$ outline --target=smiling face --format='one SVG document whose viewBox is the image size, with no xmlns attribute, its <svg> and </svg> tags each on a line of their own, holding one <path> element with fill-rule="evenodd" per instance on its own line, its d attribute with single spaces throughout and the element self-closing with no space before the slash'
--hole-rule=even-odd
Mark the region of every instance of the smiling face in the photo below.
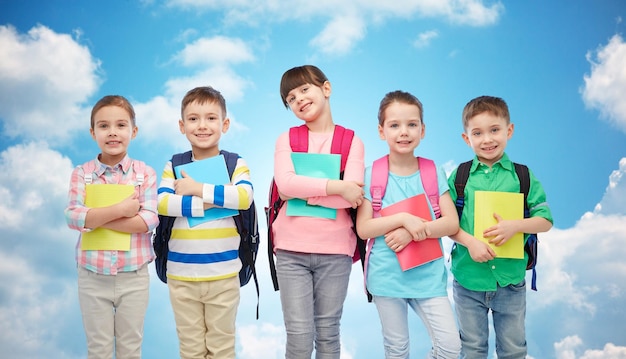
<svg viewBox="0 0 626 359">
<path fill-rule="evenodd" d="M 190 142 L 195 159 L 202 159 L 215 156 L 219 154 L 219 142 L 222 133 L 226 133 L 229 127 L 229 119 L 224 117 L 222 107 L 215 101 L 206 101 L 202 103 L 194 101 L 187 105 L 183 111 L 183 117 L 179 122 L 179 126 L 181 133 L 185 135 Z"/>
<path fill-rule="evenodd" d="M 462 136 L 464 140 L 472 149 L 480 161 L 490 167 L 503 157 L 508 140 L 512 137 L 514 126 L 505 119 L 490 112 L 483 112 L 468 119 L 466 129 Z"/>
<path fill-rule="evenodd" d="M 417 105 L 401 102 L 391 102 L 384 110 L 382 115 L 384 119 L 383 124 L 378 126 L 379 136 L 388 143 L 390 154 L 394 154 L 404 155 L 409 154 L 413 156 L 414 151 L 424 137 L 425 133 L 425 127 L 422 121 L 420 110 Z"/>
<path fill-rule="evenodd" d="M 92 137 L 97 143 L 101 151 L 100 160 L 103 164 L 114 165 L 120 162 L 126 156 L 129 143 L 136 136 L 138 129 L 134 126 L 130 114 L 123 108 L 116 106 L 106 106 L 100 108 L 93 116 L 93 126 L 90 130 Z"/>
<path fill-rule="evenodd" d="M 288 92 L 285 100 L 289 107 L 298 118 L 306 122 L 311 122 L 331 112 L 330 109 L 328 99 L 331 93 L 331 88 L 330 84 L 327 80 L 320 87 L 312 84 L 304 84 L 295 88 Z"/>
</svg>

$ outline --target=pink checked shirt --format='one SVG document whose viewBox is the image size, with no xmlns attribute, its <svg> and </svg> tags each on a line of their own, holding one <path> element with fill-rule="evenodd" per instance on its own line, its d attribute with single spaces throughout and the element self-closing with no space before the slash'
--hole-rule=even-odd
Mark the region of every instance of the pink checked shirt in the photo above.
<svg viewBox="0 0 626 359">
<path fill-rule="evenodd" d="M 143 183 L 139 188 L 139 199 L 141 208 L 138 214 L 145 222 L 149 231 L 145 233 L 132 233 L 130 251 L 90 250 L 85 251 L 81 250 L 81 243 L 82 233 L 91 230 L 85 227 L 85 219 L 89 208 L 85 207 L 85 187 L 84 168 L 89 162 L 75 168 L 71 177 L 68 206 L 65 211 L 66 218 L 69 228 L 81 231 L 76 248 L 76 260 L 79 266 L 96 273 L 108 275 L 115 275 L 119 272 L 125 272 L 137 270 L 154 259 L 154 254 L 151 240 L 153 231 L 158 224 L 156 172 L 141 161 L 131 160 L 127 155 L 121 162 L 114 166 L 103 165 L 98 159 L 93 160 L 91 167 L 95 168 L 91 184 L 130 184 L 137 185 L 137 174 L 143 173 L 144 179 Z"/>
</svg>

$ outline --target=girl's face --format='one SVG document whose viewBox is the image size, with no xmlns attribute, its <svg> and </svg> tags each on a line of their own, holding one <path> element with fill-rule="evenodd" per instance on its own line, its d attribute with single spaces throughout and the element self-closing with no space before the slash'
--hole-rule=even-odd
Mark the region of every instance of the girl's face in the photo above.
<svg viewBox="0 0 626 359">
<path fill-rule="evenodd" d="M 477 156 L 479 160 L 490 167 L 502 158 L 508 141 L 512 136 L 514 128 L 512 123 L 507 124 L 505 119 L 494 115 L 489 112 L 483 112 L 469 119 L 466 130 L 462 135 L 463 139 L 472 149 Z"/>
<path fill-rule="evenodd" d="M 425 133 L 425 127 L 421 119 L 421 114 L 419 108 L 415 105 L 398 102 L 393 102 L 383 111 L 384 119 L 383 126 L 379 125 L 378 128 L 380 138 L 388 143 L 390 153 L 405 154 L 409 154 L 413 155 L 414 151 L 424 137 Z"/>
<path fill-rule="evenodd" d="M 306 122 L 312 121 L 318 118 L 327 111 L 329 111 L 329 104 L 328 99 L 331 93 L 331 88 L 330 84 L 327 80 L 322 86 L 318 86 L 311 84 L 305 84 L 290 90 L 286 97 L 286 101 L 291 109 L 298 118 Z"/>
<path fill-rule="evenodd" d="M 110 165 L 114 165 L 118 163 L 126 156 L 129 143 L 136 136 L 138 129 L 133 123 L 128 112 L 122 108 L 117 106 L 104 106 L 94 114 L 94 127 L 90 129 L 91 136 L 97 143 L 101 151 L 100 161 L 105 164 Z"/>
</svg>

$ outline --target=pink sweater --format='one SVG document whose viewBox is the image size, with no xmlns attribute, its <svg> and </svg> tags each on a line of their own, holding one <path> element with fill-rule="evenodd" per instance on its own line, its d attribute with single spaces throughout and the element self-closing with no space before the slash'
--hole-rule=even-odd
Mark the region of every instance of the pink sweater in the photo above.
<svg viewBox="0 0 626 359">
<path fill-rule="evenodd" d="M 307 199 L 309 204 L 321 205 L 326 207 L 339 209 L 335 220 L 330 219 L 307 217 L 295 217 L 285 216 L 286 204 L 282 207 L 272 227 L 274 236 L 274 248 L 303 253 L 342 254 L 350 256 L 354 254 L 356 243 L 356 237 L 352 228 L 352 222 L 347 211 L 342 209 L 349 208 L 350 204 L 338 195 L 326 196 L 326 187 L 329 180 L 296 175 L 291 158 L 291 149 L 289 141 L 289 132 L 282 133 L 276 142 L 274 162 L 274 179 L 281 192 L 288 197 Z M 364 174 L 364 144 L 355 134 L 350 150 L 344 173 L 343 180 L 362 182 Z M 309 132 L 309 153 L 330 153 L 333 132 L 327 133 L 315 133 Z"/>
</svg>

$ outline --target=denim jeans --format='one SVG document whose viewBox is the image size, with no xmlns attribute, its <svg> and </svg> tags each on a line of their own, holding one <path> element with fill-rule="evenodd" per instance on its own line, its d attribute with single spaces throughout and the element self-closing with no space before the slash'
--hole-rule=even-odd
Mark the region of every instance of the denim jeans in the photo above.
<svg viewBox="0 0 626 359">
<path fill-rule="evenodd" d="M 316 359 L 338 359 L 340 355 L 340 322 L 352 264 L 352 258 L 345 255 L 297 253 L 288 251 L 278 250 L 276 254 L 277 262 L 277 276 L 280 288 L 280 295 L 287 337 L 286 354 L 286 359 L 310 359 L 315 342 Z"/>
<path fill-rule="evenodd" d="M 461 348 L 459 335 L 450 303 L 447 297 L 438 297 L 421 299 L 374 296 L 374 302 L 380 317 L 384 341 L 385 359 L 402 359 L 409 358 L 410 348 L 408 321 L 408 306 L 421 318 L 432 341 L 432 348 L 427 358 L 438 358 L 457 359 Z"/>
<path fill-rule="evenodd" d="M 495 334 L 496 351 L 498 359 L 525 359 L 527 352 L 525 333 L 526 292 L 525 280 L 518 284 L 504 287 L 498 286 L 496 292 L 490 291 L 484 292 L 465 289 L 455 280 L 453 286 L 455 304 L 460 330 L 462 345 L 462 353 L 461 358 L 468 359 L 482 359 L 487 358 L 489 349 L 488 344 L 489 331 L 488 314 L 491 309 Z"/>
</svg>

